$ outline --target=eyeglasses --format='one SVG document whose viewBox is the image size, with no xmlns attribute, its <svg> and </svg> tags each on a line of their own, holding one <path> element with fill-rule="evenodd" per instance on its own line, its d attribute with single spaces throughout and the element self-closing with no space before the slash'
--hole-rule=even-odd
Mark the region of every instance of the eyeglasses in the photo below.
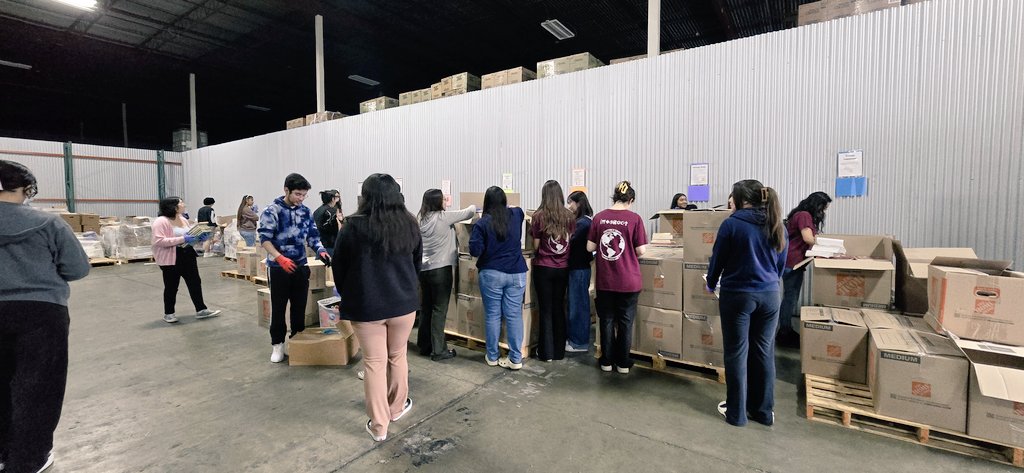
<svg viewBox="0 0 1024 473">
<path fill-rule="evenodd" d="M 34 198 L 38 193 L 38 190 L 37 185 L 33 184 L 26 186 L 24 190 L 25 196 L 30 199 Z"/>
</svg>

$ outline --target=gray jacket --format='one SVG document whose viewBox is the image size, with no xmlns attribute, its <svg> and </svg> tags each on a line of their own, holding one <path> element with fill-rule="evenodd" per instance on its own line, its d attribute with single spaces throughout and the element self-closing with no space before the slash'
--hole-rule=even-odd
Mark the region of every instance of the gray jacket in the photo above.
<svg viewBox="0 0 1024 473">
<path fill-rule="evenodd" d="M 0 269 L 0 301 L 35 301 L 46 302 L 67 306 L 70 290 L 68 282 L 86 277 L 90 269 L 88 257 L 68 225 L 59 216 L 34 209 L 26 205 L 0 202 Z"/>
<path fill-rule="evenodd" d="M 471 218 L 476 212 L 475 204 L 465 209 L 457 211 L 444 211 L 431 213 L 426 219 L 420 221 L 420 229 L 423 241 L 423 252 L 424 262 L 420 271 L 432 270 L 455 265 L 458 258 L 456 240 L 453 225 L 457 222 Z"/>
</svg>

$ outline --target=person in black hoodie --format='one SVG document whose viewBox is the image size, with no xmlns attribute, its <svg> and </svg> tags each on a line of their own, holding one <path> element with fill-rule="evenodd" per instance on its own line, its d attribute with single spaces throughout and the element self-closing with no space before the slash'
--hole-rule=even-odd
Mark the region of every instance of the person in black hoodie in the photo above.
<svg viewBox="0 0 1024 473">
<path fill-rule="evenodd" d="M 744 426 L 748 417 L 769 427 L 774 421 L 774 345 L 781 299 L 780 279 L 786 262 L 787 248 L 778 196 L 775 190 L 755 180 L 743 180 L 734 184 L 730 198 L 736 209 L 721 225 L 714 244 L 707 275 L 707 291 L 712 292 L 721 284 L 719 302 L 723 335 L 727 393 L 726 401 L 719 404 L 718 409 L 730 425 Z"/>
<path fill-rule="evenodd" d="M 422 258 L 422 240 L 418 222 L 406 208 L 398 183 L 388 174 L 373 174 L 362 183 L 360 204 L 356 213 L 348 217 L 336 240 L 333 272 L 335 283 L 341 299 L 339 307 L 340 318 L 351 321 L 360 346 L 364 349 L 366 411 L 370 418 L 364 428 L 376 442 L 386 440 L 389 423 L 397 421 L 411 409 L 413 402 L 409 399 L 407 345 L 420 301 L 417 294 Z"/>
<path fill-rule="evenodd" d="M 339 231 L 340 223 L 342 218 L 340 202 L 340 192 L 336 190 L 332 189 L 331 190 L 321 191 L 320 194 L 323 204 L 313 212 L 313 218 L 319 232 L 321 241 L 330 254 L 333 255 L 336 237 Z"/>
</svg>

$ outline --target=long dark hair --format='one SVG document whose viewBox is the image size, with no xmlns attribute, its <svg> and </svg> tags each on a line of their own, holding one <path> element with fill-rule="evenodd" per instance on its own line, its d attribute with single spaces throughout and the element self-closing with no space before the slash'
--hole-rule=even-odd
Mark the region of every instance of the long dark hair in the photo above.
<svg viewBox="0 0 1024 473">
<path fill-rule="evenodd" d="M 398 184 L 393 177 L 387 174 L 375 173 L 363 180 L 361 191 L 361 200 L 356 215 L 366 217 L 367 233 L 366 237 L 374 247 L 386 253 L 399 253 L 412 251 L 421 237 L 418 225 L 414 217 L 408 212 Z"/>
<path fill-rule="evenodd" d="M 780 203 L 776 191 L 770 187 L 766 187 L 760 182 L 756 180 L 742 180 L 734 184 L 731 196 L 734 202 L 735 209 L 738 211 L 744 208 L 745 204 L 750 204 L 752 208 L 762 209 L 766 212 L 767 220 L 764 226 L 764 231 L 772 245 L 777 251 L 781 251 L 785 248 L 786 240 L 782 224 Z"/>
<path fill-rule="evenodd" d="M 418 215 L 420 222 L 425 221 L 430 214 L 444 210 L 444 195 L 440 189 L 429 189 L 424 192 L 420 209 Z"/>
<path fill-rule="evenodd" d="M 247 200 L 253 197 L 249 195 L 244 195 L 238 208 L 236 215 L 236 225 L 240 225 L 242 218 L 244 208 L 247 208 Z"/>
<path fill-rule="evenodd" d="M 173 196 L 169 196 L 159 201 L 158 216 L 162 216 L 173 220 L 177 215 L 177 207 L 181 200 L 179 197 Z"/>
<path fill-rule="evenodd" d="M 635 201 L 636 194 L 635 190 L 629 181 L 619 181 L 613 192 L 612 199 L 613 203 L 619 202 L 628 204 L 629 203 Z"/>
<path fill-rule="evenodd" d="M 678 193 L 673 196 L 669 209 L 683 209 L 677 205 L 677 203 L 680 196 L 685 196 L 687 195 L 685 193 Z"/>
<path fill-rule="evenodd" d="M 500 187 L 494 186 L 490 186 L 486 191 L 484 195 L 483 209 L 482 214 L 491 216 L 491 227 L 495 233 L 499 241 L 504 241 L 508 235 L 508 226 L 510 218 L 510 212 L 507 205 L 507 197 L 504 191 Z"/>
<path fill-rule="evenodd" d="M 576 203 L 577 204 L 576 217 L 578 219 L 584 216 L 592 217 L 594 213 L 588 198 L 584 192 L 578 190 L 569 194 L 568 199 Z"/>
<path fill-rule="evenodd" d="M 571 211 L 565 208 L 564 203 L 564 195 L 560 184 L 555 180 L 547 180 L 542 188 L 541 204 L 538 211 L 541 222 L 541 227 L 546 235 L 558 238 L 567 235 L 569 227 L 575 219 Z"/>
<path fill-rule="evenodd" d="M 825 210 L 832 201 L 831 197 L 826 193 L 821 191 L 817 191 L 812 193 L 798 204 L 795 208 L 791 210 L 787 216 L 787 220 L 792 219 L 795 214 L 802 211 L 806 211 L 811 215 L 813 223 L 820 233 L 822 231 L 825 219 Z"/>
</svg>

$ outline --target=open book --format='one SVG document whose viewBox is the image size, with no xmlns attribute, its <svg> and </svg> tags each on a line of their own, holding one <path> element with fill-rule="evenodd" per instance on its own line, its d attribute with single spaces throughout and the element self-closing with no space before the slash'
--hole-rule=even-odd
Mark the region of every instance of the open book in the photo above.
<svg viewBox="0 0 1024 473">
<path fill-rule="evenodd" d="M 186 233 L 186 235 L 190 235 L 198 239 L 201 235 L 206 234 L 210 234 L 216 231 L 219 227 L 209 225 L 201 224 L 197 224 L 190 228 Z M 187 243 L 181 243 L 180 247 L 184 248 L 190 245 Z"/>
</svg>

